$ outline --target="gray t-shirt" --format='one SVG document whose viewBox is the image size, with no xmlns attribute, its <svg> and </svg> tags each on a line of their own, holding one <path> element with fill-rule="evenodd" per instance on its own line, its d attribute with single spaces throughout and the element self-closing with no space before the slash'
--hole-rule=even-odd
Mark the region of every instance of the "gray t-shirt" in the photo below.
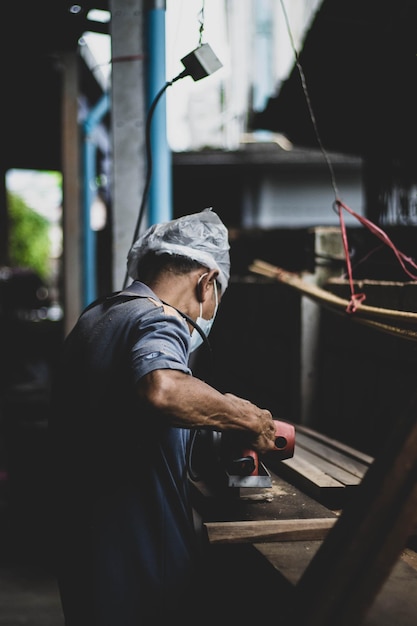
<svg viewBox="0 0 417 626">
<path fill-rule="evenodd" d="M 79 624 L 115 624 L 145 623 L 138 619 L 159 619 L 171 604 L 171 614 L 179 607 L 195 576 L 195 566 L 199 551 L 188 494 L 187 461 L 189 430 L 171 427 L 139 398 L 135 385 L 143 376 L 156 369 L 175 369 L 191 375 L 188 362 L 190 332 L 184 318 L 174 309 L 162 303 L 147 286 L 135 280 L 125 291 L 101 300 L 87 308 L 65 341 L 53 388 L 53 407 L 50 424 L 51 457 L 53 481 L 53 521 L 58 575 L 62 596 L 70 614 L 75 614 Z"/>
</svg>

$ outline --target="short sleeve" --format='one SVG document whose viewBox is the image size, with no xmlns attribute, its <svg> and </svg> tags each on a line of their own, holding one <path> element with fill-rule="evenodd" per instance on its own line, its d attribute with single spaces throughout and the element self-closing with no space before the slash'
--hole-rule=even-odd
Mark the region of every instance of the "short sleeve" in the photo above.
<svg viewBox="0 0 417 626">
<path fill-rule="evenodd" d="M 135 382 L 150 372 L 159 369 L 173 369 L 181 371 L 187 374 L 192 374 L 188 364 L 188 355 L 190 336 L 188 327 L 184 319 L 170 307 L 162 306 L 154 306 L 140 320 L 137 337 L 132 347 L 131 354 Z"/>
</svg>

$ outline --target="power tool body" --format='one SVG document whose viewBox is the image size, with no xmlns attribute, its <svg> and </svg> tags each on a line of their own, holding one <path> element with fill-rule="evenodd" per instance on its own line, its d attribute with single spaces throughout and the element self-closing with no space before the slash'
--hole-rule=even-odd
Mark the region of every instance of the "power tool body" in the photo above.
<svg viewBox="0 0 417 626">
<path fill-rule="evenodd" d="M 244 487 L 268 488 L 272 486 L 271 476 L 264 464 L 259 458 L 258 453 L 249 447 L 245 441 L 245 434 L 233 432 L 220 432 L 202 429 L 194 432 L 190 453 L 189 472 L 191 480 L 201 480 L 216 486 L 237 488 Z M 294 454 L 295 440 L 295 428 L 291 423 L 279 420 L 274 420 L 275 428 L 275 450 L 267 454 L 274 455 L 274 460 L 283 460 L 291 458 Z"/>
</svg>

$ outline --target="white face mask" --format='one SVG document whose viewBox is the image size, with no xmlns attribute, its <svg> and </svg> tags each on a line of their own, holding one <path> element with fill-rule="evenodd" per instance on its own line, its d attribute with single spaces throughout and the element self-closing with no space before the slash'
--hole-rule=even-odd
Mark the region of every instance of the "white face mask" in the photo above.
<svg viewBox="0 0 417 626">
<path fill-rule="evenodd" d="M 208 321 L 202 317 L 202 304 L 200 301 L 200 314 L 195 323 L 196 323 L 203 332 L 206 337 L 208 337 L 214 321 L 217 312 L 218 306 L 218 300 L 217 285 L 215 281 L 214 281 L 215 307 L 212 317 Z M 203 341 L 203 339 L 199 332 L 194 328 L 191 334 L 190 348 L 190 352 L 192 352 L 198 348 Z M 206 274 L 204 274 L 199 278 L 198 285 L 201 280 Z"/>
</svg>

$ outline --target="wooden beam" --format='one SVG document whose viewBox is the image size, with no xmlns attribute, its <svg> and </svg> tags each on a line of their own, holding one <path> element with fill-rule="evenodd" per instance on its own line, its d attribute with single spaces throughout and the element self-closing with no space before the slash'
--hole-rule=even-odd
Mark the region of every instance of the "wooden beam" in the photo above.
<svg viewBox="0 0 417 626">
<path fill-rule="evenodd" d="M 63 237 L 63 274 L 62 278 L 63 292 L 62 296 L 64 307 L 64 334 L 68 334 L 77 320 L 83 307 L 82 298 L 82 263 L 81 244 L 82 232 L 81 223 L 80 150 L 78 97 L 79 73 L 78 56 L 75 51 L 61 55 L 60 61 L 62 68 L 63 81 L 62 86 L 62 158 L 63 180 L 63 215 L 62 219 Z"/>
<path fill-rule="evenodd" d="M 299 541 L 322 540 L 333 525 L 338 517 L 330 518 L 306 519 L 247 521 L 224 522 L 208 522 L 204 524 L 210 544 L 255 543 L 289 541 Z"/>
<path fill-rule="evenodd" d="M 393 420 L 393 431 L 387 434 L 385 444 L 366 473 L 359 487 L 305 571 L 297 585 L 297 615 L 292 615 L 298 623 L 313 626 L 331 626 L 336 623 L 342 626 L 361 624 L 364 617 L 400 555 L 415 527 L 417 519 L 417 396 L 415 396 L 404 416 Z"/>
<path fill-rule="evenodd" d="M 365 463 L 349 456 L 333 447 L 330 446 L 306 435 L 299 431 L 297 434 L 297 447 L 305 449 L 331 464 L 356 477 L 362 479 L 372 461 Z"/>
<path fill-rule="evenodd" d="M 296 443 L 293 458 L 282 461 L 276 462 L 272 453 L 265 456 L 265 461 L 268 468 L 272 468 L 276 473 L 297 486 L 326 506 L 331 509 L 338 509 L 343 508 L 355 489 L 360 485 L 363 478 L 374 460 L 372 457 L 327 436 L 301 425 L 295 425 L 296 431 Z"/>
</svg>

